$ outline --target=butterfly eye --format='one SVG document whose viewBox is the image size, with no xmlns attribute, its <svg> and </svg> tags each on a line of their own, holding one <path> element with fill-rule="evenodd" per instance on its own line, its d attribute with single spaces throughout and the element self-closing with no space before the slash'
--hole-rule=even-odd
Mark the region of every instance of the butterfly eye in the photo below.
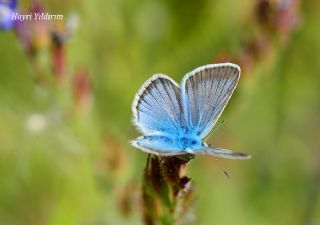
<svg viewBox="0 0 320 225">
<path fill-rule="evenodd" d="M 196 141 L 194 140 L 190 142 L 192 143 L 190 144 L 195 145 L 196 143 Z"/>
</svg>

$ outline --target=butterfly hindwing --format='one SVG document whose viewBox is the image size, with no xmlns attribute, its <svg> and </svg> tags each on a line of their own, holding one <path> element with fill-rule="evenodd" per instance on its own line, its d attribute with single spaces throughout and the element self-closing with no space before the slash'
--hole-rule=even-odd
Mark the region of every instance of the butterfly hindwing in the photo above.
<svg viewBox="0 0 320 225">
<path fill-rule="evenodd" d="M 142 136 L 131 142 L 132 145 L 148 153 L 164 156 L 187 154 L 183 151 L 182 151 L 181 147 L 176 144 L 175 140 L 169 137 L 158 135 L 150 135 L 146 136 Z"/>
<path fill-rule="evenodd" d="M 210 155 L 215 157 L 231 159 L 250 159 L 251 157 L 250 155 L 243 153 L 239 152 L 235 152 L 230 150 L 225 149 L 208 147 L 203 147 L 205 148 L 198 149 L 196 150 L 197 154 L 203 154 Z"/>
<path fill-rule="evenodd" d="M 133 117 L 134 123 L 142 133 L 147 135 L 154 134 L 158 134 L 175 135 L 181 132 L 182 120 L 183 117 L 182 112 L 181 95 L 179 85 L 166 75 L 160 74 L 156 74 L 144 83 L 136 95 L 132 105 Z"/>
<path fill-rule="evenodd" d="M 237 65 L 229 63 L 224 63 L 220 64 L 211 64 L 204 66 L 198 68 L 185 75 L 185 76 L 181 83 L 181 89 L 185 120 L 189 129 L 197 133 L 202 138 L 206 137 L 210 132 L 226 105 L 236 86 L 240 76 L 240 69 Z"/>
</svg>

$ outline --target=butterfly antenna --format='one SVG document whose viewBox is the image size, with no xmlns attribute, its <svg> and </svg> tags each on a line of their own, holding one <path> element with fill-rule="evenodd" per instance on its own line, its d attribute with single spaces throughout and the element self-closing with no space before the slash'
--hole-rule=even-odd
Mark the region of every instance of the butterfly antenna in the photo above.
<svg viewBox="0 0 320 225">
<path fill-rule="evenodd" d="M 225 122 L 225 120 L 222 120 L 218 125 L 213 128 L 213 130 L 209 133 L 212 133 L 218 130 Z M 209 137 L 209 135 L 208 135 L 202 140 L 206 141 Z"/>
<path fill-rule="evenodd" d="M 231 178 L 229 174 L 226 170 L 220 163 L 216 157 L 214 157 L 215 160 L 219 168 L 230 181 L 231 179 Z"/>
</svg>

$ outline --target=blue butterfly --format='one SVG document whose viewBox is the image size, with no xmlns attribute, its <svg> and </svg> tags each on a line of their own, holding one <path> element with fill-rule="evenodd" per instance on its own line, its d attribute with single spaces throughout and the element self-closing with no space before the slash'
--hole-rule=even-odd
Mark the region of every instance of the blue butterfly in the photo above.
<svg viewBox="0 0 320 225">
<path fill-rule="evenodd" d="M 211 64 L 199 67 L 186 74 L 179 86 L 176 82 L 166 75 L 162 74 L 155 74 L 143 84 L 136 94 L 132 105 L 133 119 L 133 123 L 143 135 L 131 142 L 133 146 L 142 150 L 145 152 L 162 156 L 189 154 L 206 154 L 218 157 L 234 159 L 245 159 L 250 158 L 250 155 L 223 149 L 209 147 L 207 143 L 204 141 L 211 131 L 229 100 L 236 86 L 240 76 L 240 66 L 229 63 L 222 63 L 220 64 Z"/>
</svg>

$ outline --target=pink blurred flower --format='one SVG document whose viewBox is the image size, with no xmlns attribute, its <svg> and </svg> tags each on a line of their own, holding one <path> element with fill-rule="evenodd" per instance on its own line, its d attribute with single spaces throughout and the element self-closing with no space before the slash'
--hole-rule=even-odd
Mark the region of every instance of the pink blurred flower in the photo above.
<svg viewBox="0 0 320 225">
<path fill-rule="evenodd" d="M 90 86 L 90 82 L 88 73 L 86 69 L 80 68 L 76 73 L 74 77 L 73 84 L 73 94 L 76 105 L 82 108 L 83 107 L 87 107 L 88 103 L 89 105 L 91 87 Z"/>
</svg>

